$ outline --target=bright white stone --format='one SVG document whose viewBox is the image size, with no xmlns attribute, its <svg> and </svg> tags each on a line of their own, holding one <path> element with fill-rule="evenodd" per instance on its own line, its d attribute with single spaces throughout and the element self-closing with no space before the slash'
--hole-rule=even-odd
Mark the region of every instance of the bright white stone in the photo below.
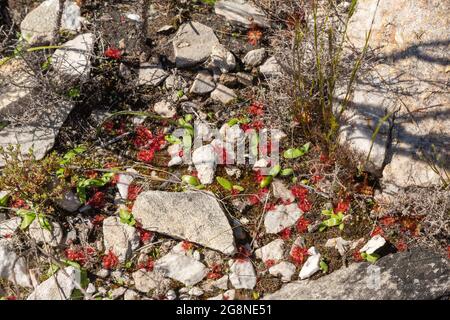
<svg viewBox="0 0 450 320">
<path fill-rule="evenodd" d="M 230 272 L 229 279 L 234 288 L 239 289 L 253 289 L 256 284 L 256 274 L 253 266 L 250 260 L 243 261 L 237 260 L 230 266 Z"/>
<path fill-rule="evenodd" d="M 272 275 L 277 276 L 281 276 L 281 280 L 284 282 L 288 282 L 291 281 L 292 277 L 294 274 L 296 270 L 296 268 L 294 264 L 284 261 L 281 262 L 269 268 L 269 273 Z"/>
<path fill-rule="evenodd" d="M 377 235 L 373 237 L 360 249 L 360 251 L 358 252 L 362 253 L 364 252 L 368 254 L 372 254 L 382 247 L 386 244 L 386 241 L 381 235 Z"/>
<path fill-rule="evenodd" d="M 281 239 L 277 239 L 260 248 L 255 251 L 256 257 L 260 259 L 264 262 L 268 261 L 269 260 L 275 260 L 276 262 L 282 259 L 284 255 L 284 251 L 285 245 L 284 241 Z"/>
<path fill-rule="evenodd" d="M 159 272 L 165 276 L 181 282 L 187 286 L 192 286 L 196 284 L 202 280 L 206 275 L 208 270 L 203 264 L 192 258 L 185 255 L 175 254 L 170 253 L 164 256 L 155 262 L 154 269 L 157 272 Z"/>
<path fill-rule="evenodd" d="M 265 218 L 264 223 L 267 233 L 278 233 L 284 229 L 293 226 L 302 214 L 296 203 L 286 205 L 279 205 L 275 207 L 275 209 L 267 212 Z"/>
</svg>

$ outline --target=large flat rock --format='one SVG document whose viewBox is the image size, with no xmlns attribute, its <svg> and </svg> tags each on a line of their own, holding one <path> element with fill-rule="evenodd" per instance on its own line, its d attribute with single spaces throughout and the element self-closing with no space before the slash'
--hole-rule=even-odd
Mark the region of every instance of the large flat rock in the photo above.
<svg viewBox="0 0 450 320">
<path fill-rule="evenodd" d="M 267 18 L 262 10 L 245 0 L 218 0 L 215 5 L 215 13 L 224 17 L 224 18 L 232 23 L 249 27 L 253 24 L 255 24 L 261 27 L 268 27 L 269 23 Z"/>
<path fill-rule="evenodd" d="M 198 22 L 190 21 L 181 25 L 173 40 L 173 45 L 176 63 L 176 66 L 180 68 L 185 68 L 194 66 L 207 60 L 211 55 L 213 46 L 219 45 L 219 41 L 211 28 Z"/>
<path fill-rule="evenodd" d="M 352 97 L 349 109 L 344 112 L 345 124 L 342 128 L 342 140 L 348 143 L 366 159 L 370 151 L 368 170 L 383 176 L 384 184 L 400 187 L 437 185 L 441 183 L 440 175 L 445 176 L 444 170 L 450 170 L 450 100 L 448 93 L 449 69 L 450 62 L 448 55 L 450 48 L 448 40 L 448 31 L 450 27 L 448 16 L 450 5 L 449 1 L 429 0 L 381 0 L 377 8 L 377 0 L 360 0 L 348 28 L 349 39 L 358 51 L 363 48 L 366 35 L 374 18 L 370 42 L 371 62 L 363 66 Z M 385 115 L 389 115 L 389 120 L 384 122 L 372 148 L 372 136 L 377 125 Z"/>
<path fill-rule="evenodd" d="M 21 23 L 20 28 L 23 36 L 25 40 L 32 44 L 50 42 L 53 36 L 53 32 L 56 27 L 59 7 L 59 0 L 46 0 L 33 10 L 27 14 Z M 66 1 L 64 7 L 61 23 L 61 30 L 78 31 L 81 27 L 80 8 L 74 1 Z"/>
<path fill-rule="evenodd" d="M 302 300 L 317 299 L 321 300 L 330 299 L 361 300 L 383 300 L 387 299 L 416 300 L 436 299 L 450 294 L 449 261 L 442 257 L 425 250 L 417 249 L 410 251 L 389 255 L 382 258 L 374 264 L 365 262 L 352 264 L 347 268 L 343 268 L 316 280 L 297 281 L 286 285 L 276 292 L 265 297 L 264 300 Z"/>
<path fill-rule="evenodd" d="M 143 228 L 177 238 L 184 239 L 215 250 L 228 254 L 232 254 L 236 251 L 232 230 L 226 216 L 219 203 L 212 194 L 205 192 L 177 192 L 148 191 L 140 194 L 137 199 L 133 208 L 133 214 L 136 219 L 142 223 Z"/>
</svg>

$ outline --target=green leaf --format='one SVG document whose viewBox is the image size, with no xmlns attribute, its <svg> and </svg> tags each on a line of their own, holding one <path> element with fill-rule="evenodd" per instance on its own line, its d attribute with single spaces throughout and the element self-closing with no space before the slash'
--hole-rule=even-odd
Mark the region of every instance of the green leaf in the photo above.
<svg viewBox="0 0 450 320">
<path fill-rule="evenodd" d="M 305 153 L 309 152 L 310 147 L 311 143 L 309 142 L 307 143 L 301 147 L 301 150 Z"/>
<path fill-rule="evenodd" d="M 327 264 L 324 260 L 321 260 L 319 265 L 321 270 L 324 272 L 322 273 L 327 273 L 329 269 L 329 268 Z"/>
<path fill-rule="evenodd" d="M 279 173 L 281 170 L 281 166 L 279 164 L 275 165 L 270 171 L 269 174 L 274 177 L 276 177 Z"/>
<path fill-rule="evenodd" d="M 284 158 L 289 159 L 294 159 L 299 157 L 303 155 L 305 153 L 300 149 L 296 148 L 292 148 L 287 150 L 283 153 Z"/>
<path fill-rule="evenodd" d="M 37 217 L 38 217 L 38 221 L 40 225 L 42 228 L 47 230 L 51 232 L 52 230 L 52 226 L 48 220 L 44 215 L 40 214 L 38 214 Z"/>
<path fill-rule="evenodd" d="M 375 263 L 380 257 L 381 256 L 375 253 L 371 254 L 364 253 L 361 253 L 361 256 L 367 261 L 371 263 Z M 364 256 L 362 255 L 364 254 Z"/>
<path fill-rule="evenodd" d="M 129 210 L 125 209 L 120 209 L 119 211 L 119 215 L 121 223 L 127 224 L 131 226 L 133 226 L 136 224 L 136 220 L 134 218 L 132 214 Z"/>
<path fill-rule="evenodd" d="M 233 187 L 232 183 L 228 180 L 222 177 L 216 177 L 216 181 L 225 189 L 229 191 L 231 191 Z"/>
<path fill-rule="evenodd" d="M 69 260 L 65 259 L 67 260 L 63 260 L 64 264 L 68 265 L 66 266 L 71 266 L 79 270 L 81 270 L 81 268 L 80 264 L 74 261 Z"/>
<path fill-rule="evenodd" d="M 265 177 L 264 177 L 260 184 L 260 187 L 261 189 L 266 187 L 272 182 L 273 178 L 274 177 L 270 175 Z"/>
<path fill-rule="evenodd" d="M 191 122 L 193 118 L 192 114 L 186 114 L 184 118 L 186 122 Z"/>
<path fill-rule="evenodd" d="M 87 149 L 87 147 L 83 145 L 80 145 L 69 151 L 63 156 L 63 160 L 61 160 L 59 164 L 62 165 L 66 164 L 73 160 L 77 155 L 84 153 Z"/>
<path fill-rule="evenodd" d="M 69 98 L 73 99 L 76 98 L 80 97 L 80 92 L 79 88 L 74 88 L 76 87 L 72 88 L 71 88 L 68 93 Z"/>
<path fill-rule="evenodd" d="M 21 209 L 17 211 L 17 214 L 22 217 L 22 221 L 20 227 L 21 230 L 26 230 L 36 218 L 36 214 L 35 212 Z"/>
<path fill-rule="evenodd" d="M 180 144 L 181 142 L 182 141 L 178 138 L 170 134 L 165 136 L 165 140 L 169 142 L 171 144 Z"/>
<path fill-rule="evenodd" d="M 178 90 L 177 92 L 177 96 L 178 98 L 182 98 L 184 95 L 184 91 L 182 90 Z"/>
<path fill-rule="evenodd" d="M 255 133 L 251 135 L 250 146 L 250 151 L 252 155 L 256 157 L 258 154 L 259 137 L 258 134 Z"/>
<path fill-rule="evenodd" d="M 289 176 L 293 174 L 294 172 L 295 171 L 291 168 L 285 168 L 287 169 L 283 169 L 280 174 L 282 176 Z"/>
<path fill-rule="evenodd" d="M 182 179 L 183 182 L 192 186 L 196 186 L 200 185 L 200 182 L 198 178 L 190 175 L 184 175 L 183 174 Z"/>
<path fill-rule="evenodd" d="M 233 127 L 235 125 L 239 123 L 239 119 L 237 118 L 234 118 L 230 119 L 227 123 L 227 124 L 229 127 Z"/>
<path fill-rule="evenodd" d="M 9 193 L 5 194 L 4 196 L 0 198 L 0 206 L 3 207 L 7 207 L 9 200 L 10 196 Z"/>
<path fill-rule="evenodd" d="M 87 199 L 87 195 L 86 193 L 88 188 L 95 187 L 102 187 L 108 183 L 109 183 L 112 178 L 115 174 L 114 172 L 110 172 L 103 174 L 102 177 L 93 179 L 92 178 L 88 179 L 81 179 L 77 184 L 77 194 L 79 198 L 79 200 L 83 203 L 85 203 Z"/>
<path fill-rule="evenodd" d="M 233 185 L 233 189 L 239 191 L 239 192 L 243 192 L 245 189 L 241 186 L 237 185 Z"/>
</svg>

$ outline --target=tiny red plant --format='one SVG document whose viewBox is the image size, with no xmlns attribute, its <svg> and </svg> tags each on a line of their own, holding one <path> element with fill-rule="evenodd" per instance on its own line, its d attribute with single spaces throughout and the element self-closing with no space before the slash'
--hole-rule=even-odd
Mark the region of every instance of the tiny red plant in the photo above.
<svg viewBox="0 0 450 320">
<path fill-rule="evenodd" d="M 103 258 L 103 267 L 106 269 L 110 270 L 116 267 L 119 263 L 118 257 L 110 250 L 107 255 L 106 254 Z"/>
<path fill-rule="evenodd" d="M 85 203 L 88 205 L 89 205 L 94 208 L 99 209 L 103 208 L 105 204 L 105 196 L 104 192 L 98 191 Z"/>
<path fill-rule="evenodd" d="M 145 270 L 150 272 L 153 271 L 154 267 L 154 263 L 153 259 L 149 258 L 148 257 L 146 261 L 147 262 L 138 264 L 138 269 L 145 269 Z"/>
<path fill-rule="evenodd" d="M 387 216 L 385 217 L 384 217 L 380 219 L 380 223 L 384 226 L 387 227 L 391 226 L 397 222 L 397 219 L 395 217 Z"/>
<path fill-rule="evenodd" d="M 259 27 L 256 25 L 252 25 L 250 28 L 250 29 L 247 34 L 248 40 L 248 41 L 251 45 L 255 46 L 259 43 L 262 38 L 263 34 Z"/>
<path fill-rule="evenodd" d="M 396 246 L 395 244 L 397 250 L 401 252 L 406 251 L 408 249 L 407 245 L 404 240 L 399 240 L 396 244 Z"/>
<path fill-rule="evenodd" d="M 207 278 L 210 279 L 216 280 L 221 278 L 223 276 L 222 267 L 222 266 L 218 264 L 213 264 L 215 265 L 212 265 L 210 270 L 207 275 Z"/>
<path fill-rule="evenodd" d="M 140 150 L 137 155 L 137 159 L 141 161 L 146 163 L 150 163 L 153 160 L 154 156 L 154 150 L 152 149 L 148 149 L 150 150 Z"/>
<path fill-rule="evenodd" d="M 273 259 L 269 259 L 264 262 L 267 269 L 268 269 L 275 265 L 276 263 L 277 262 Z"/>
<path fill-rule="evenodd" d="M 20 209 L 20 208 L 24 209 L 28 209 L 30 208 L 23 199 L 17 199 L 12 202 L 11 207 L 14 208 Z"/>
<path fill-rule="evenodd" d="M 102 223 L 105 218 L 105 216 L 101 215 L 95 215 L 91 222 L 94 226 L 102 224 Z"/>
<path fill-rule="evenodd" d="M 193 244 L 187 241 L 183 241 L 181 247 L 182 245 L 182 249 L 185 251 L 188 251 L 192 249 L 193 248 Z"/>
<path fill-rule="evenodd" d="M 133 141 L 135 147 L 138 148 L 142 147 L 152 142 L 153 136 L 153 135 L 149 129 L 143 126 L 140 126 L 136 128 L 135 133 L 136 133 L 135 137 Z"/>
<path fill-rule="evenodd" d="M 350 201 L 347 197 L 347 199 L 343 199 L 339 200 L 339 201 L 335 209 L 335 212 L 338 213 L 338 212 L 345 213 L 349 210 L 350 206 Z"/>
<path fill-rule="evenodd" d="M 251 115 L 258 116 L 263 115 L 264 113 L 263 109 L 264 107 L 262 103 L 257 102 L 253 102 L 248 109 L 248 111 Z"/>
<path fill-rule="evenodd" d="M 304 262 L 308 254 L 308 249 L 303 247 L 298 246 L 294 246 L 290 253 L 292 261 L 297 265 L 302 265 Z"/>
<path fill-rule="evenodd" d="M 289 240 L 291 236 L 292 232 L 291 228 L 286 228 L 284 229 L 279 233 L 280 237 L 284 240 Z"/>
<path fill-rule="evenodd" d="M 105 50 L 104 55 L 107 57 L 115 60 L 119 60 L 121 58 L 122 54 L 120 50 L 114 47 L 109 47 Z"/>
<path fill-rule="evenodd" d="M 374 230 L 371 232 L 370 236 L 373 237 L 377 235 L 384 235 L 384 231 L 383 230 L 380 226 L 376 226 Z"/>
<path fill-rule="evenodd" d="M 358 251 L 360 250 L 355 250 L 353 254 L 353 258 L 355 262 L 359 262 L 363 261 L 363 259 L 360 252 Z"/>
<path fill-rule="evenodd" d="M 296 224 L 296 228 L 299 233 L 304 233 L 308 230 L 308 226 L 310 223 L 311 222 L 303 217 L 302 217 L 298 219 Z"/>
<path fill-rule="evenodd" d="M 131 201 L 135 201 L 140 192 L 142 192 L 142 187 L 135 184 L 131 184 L 128 189 L 128 193 L 127 200 Z"/>
</svg>

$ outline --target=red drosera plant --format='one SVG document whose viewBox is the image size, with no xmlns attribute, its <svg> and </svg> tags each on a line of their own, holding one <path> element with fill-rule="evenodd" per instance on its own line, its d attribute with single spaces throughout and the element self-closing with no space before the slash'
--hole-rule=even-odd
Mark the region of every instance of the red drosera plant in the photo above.
<svg viewBox="0 0 450 320">
<path fill-rule="evenodd" d="M 307 212 L 311 210 L 312 206 L 312 205 L 309 200 L 305 198 L 306 199 L 303 199 L 298 202 L 298 206 L 303 212 Z"/>
<path fill-rule="evenodd" d="M 324 178 L 322 175 L 318 174 L 314 175 L 311 178 L 311 182 L 314 184 L 316 184 Z"/>
<path fill-rule="evenodd" d="M 291 187 L 291 192 L 296 199 L 300 200 L 306 198 L 308 194 L 308 190 L 305 188 L 301 186 L 296 186 L 298 185 Z"/>
<path fill-rule="evenodd" d="M 105 204 L 105 196 L 104 192 L 98 191 L 94 193 L 94 195 L 85 203 L 88 205 L 89 205 L 94 208 L 99 209 L 103 208 Z"/>
<path fill-rule="evenodd" d="M 350 206 L 350 199 L 348 198 L 344 199 L 339 200 L 339 201 L 334 211 L 334 212 L 338 213 L 339 212 L 345 213 L 349 210 Z"/>
<path fill-rule="evenodd" d="M 279 232 L 280 237 L 284 240 L 289 240 L 292 234 L 292 232 L 291 228 L 287 228 L 283 229 L 283 230 Z"/>
<path fill-rule="evenodd" d="M 379 220 L 381 222 L 379 223 L 386 227 L 387 227 L 391 226 L 397 222 L 397 219 L 395 217 L 389 216 L 385 216 L 387 217 L 384 217 Z"/>
<path fill-rule="evenodd" d="M 140 240 L 142 244 L 146 244 L 152 241 L 154 236 L 154 233 L 150 231 L 146 230 L 141 227 L 137 227 L 138 233 L 139 231 Z"/>
<path fill-rule="evenodd" d="M 105 50 L 104 54 L 106 58 L 107 57 L 112 59 L 117 60 L 121 59 L 122 55 L 121 51 L 118 49 L 114 47 L 109 47 Z"/>
<path fill-rule="evenodd" d="M 153 149 L 148 149 L 150 150 L 140 150 L 137 155 L 137 159 L 140 161 L 147 163 L 153 162 L 152 161 L 154 157 L 154 153 L 155 153 Z"/>
<path fill-rule="evenodd" d="M 305 233 L 308 229 L 309 224 L 310 226 L 310 221 L 306 219 L 303 217 L 302 217 L 298 219 L 296 224 L 296 228 L 299 233 Z"/>
<path fill-rule="evenodd" d="M 140 126 L 136 128 L 135 133 L 136 133 L 135 137 L 133 141 L 134 145 L 136 148 L 140 148 L 152 142 L 153 136 L 153 135 L 149 129 L 143 126 Z"/>
<path fill-rule="evenodd" d="M 373 237 L 377 235 L 379 235 L 384 236 L 384 232 L 382 228 L 380 226 L 376 226 L 374 230 L 370 233 L 370 236 Z"/>
<path fill-rule="evenodd" d="M 294 246 L 291 251 L 290 253 L 291 259 L 296 265 L 302 265 L 306 259 L 306 258 L 308 255 L 308 249 L 304 247 L 296 246 Z"/>
<path fill-rule="evenodd" d="M 260 189 L 256 195 L 250 195 L 248 199 L 250 204 L 252 205 L 256 205 L 260 203 L 266 196 L 269 191 L 269 189 L 267 188 L 262 188 L 264 189 Z"/>
<path fill-rule="evenodd" d="M 355 262 L 360 262 L 364 260 L 359 251 L 359 249 L 356 249 L 353 253 L 353 258 Z"/>
<path fill-rule="evenodd" d="M 264 124 L 262 120 L 255 120 L 253 121 L 248 125 L 252 128 L 256 130 L 262 130 L 260 129 L 264 128 Z"/>
<path fill-rule="evenodd" d="M 148 257 L 145 263 L 141 263 L 137 265 L 138 269 L 144 269 L 149 272 L 153 271 L 154 267 L 154 263 L 153 259 Z"/>
<path fill-rule="evenodd" d="M 248 34 L 247 32 L 248 43 L 249 43 L 254 46 L 258 45 L 263 36 L 263 32 L 261 30 L 256 24 L 252 24 L 249 29 Z"/>
<path fill-rule="evenodd" d="M 396 249 L 401 252 L 405 251 L 409 248 L 408 247 L 405 241 L 403 240 L 399 240 L 395 245 Z"/>
<path fill-rule="evenodd" d="M 245 246 L 239 246 L 238 248 L 238 252 L 235 257 L 235 260 L 238 262 L 246 262 L 252 254 Z"/>
<path fill-rule="evenodd" d="M 28 209 L 30 208 L 23 199 L 17 199 L 13 201 L 11 205 L 12 208 L 21 209 Z"/>
<path fill-rule="evenodd" d="M 249 106 L 248 111 L 251 115 L 258 116 L 263 115 L 264 113 L 263 109 L 264 107 L 262 103 L 258 102 L 254 102 Z"/>
<path fill-rule="evenodd" d="M 192 249 L 193 248 L 193 244 L 185 240 L 184 240 L 181 245 L 181 246 L 184 251 L 188 251 Z"/>
<path fill-rule="evenodd" d="M 79 263 L 80 265 L 84 265 L 87 261 L 89 256 L 91 256 L 96 253 L 95 252 L 95 248 L 94 250 L 93 248 L 89 246 L 84 249 L 79 247 L 69 248 L 65 250 L 65 254 L 68 260 L 74 261 Z"/>
<path fill-rule="evenodd" d="M 135 184 L 131 184 L 130 186 L 129 184 L 127 200 L 131 201 L 135 201 L 138 195 L 142 192 L 143 188 L 142 187 Z"/>
<path fill-rule="evenodd" d="M 269 269 L 270 268 L 276 264 L 276 261 L 273 259 L 269 259 L 264 262 L 264 263 L 267 269 Z"/>
<path fill-rule="evenodd" d="M 93 219 L 92 218 L 91 223 L 95 226 L 100 225 L 102 224 L 104 219 L 105 219 L 105 216 L 101 215 L 95 215 Z"/>
<path fill-rule="evenodd" d="M 117 256 L 110 250 L 109 251 L 105 256 L 104 256 L 102 260 L 104 268 L 110 270 L 118 266 L 119 262 L 119 260 Z"/>
<path fill-rule="evenodd" d="M 210 279 L 215 280 L 219 279 L 223 276 L 222 267 L 220 264 L 213 264 L 210 269 L 210 270 L 207 275 L 207 278 Z"/>
</svg>

